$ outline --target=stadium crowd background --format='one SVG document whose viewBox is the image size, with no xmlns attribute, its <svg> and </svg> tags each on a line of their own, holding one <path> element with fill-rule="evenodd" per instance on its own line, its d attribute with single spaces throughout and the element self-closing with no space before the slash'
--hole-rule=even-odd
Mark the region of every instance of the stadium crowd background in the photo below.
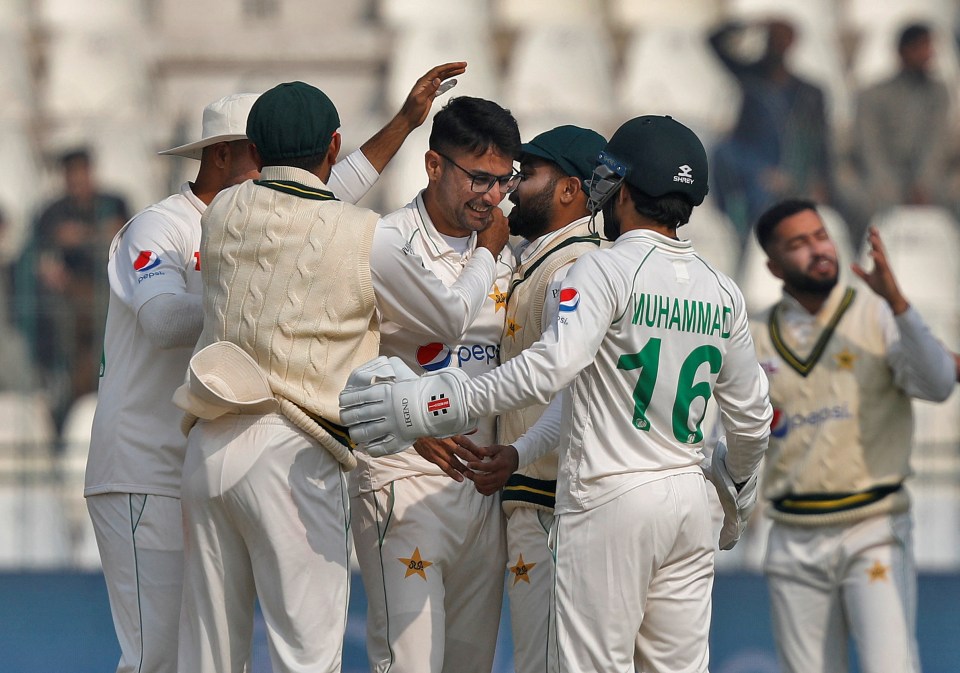
<svg viewBox="0 0 960 673">
<path fill-rule="evenodd" d="M 797 38 L 787 57 L 791 71 L 824 90 L 831 182 L 824 215 L 848 261 L 857 255 L 862 214 L 841 197 L 856 172 L 857 93 L 897 71 L 897 37 L 904 23 L 919 20 L 932 26 L 935 46 L 934 72 L 950 93 L 949 124 L 937 143 L 951 151 L 943 176 L 943 193 L 960 195 L 955 147 L 960 133 L 958 42 L 959 4 L 954 0 L 463 0 L 83 0 L 0 0 L 0 230 L 0 569 L 98 568 L 98 559 L 82 498 L 82 477 L 95 396 L 108 241 L 125 217 L 168 194 L 196 173 L 196 161 L 156 156 L 157 151 L 199 138 L 201 108 L 226 93 L 264 90 L 278 82 L 299 79 L 321 86 L 336 102 L 343 120 L 344 153 L 360 145 L 395 112 L 415 79 L 437 62 L 466 59 L 470 66 L 453 93 L 492 98 L 514 111 L 525 139 L 560 122 L 590 126 L 607 135 L 628 117 L 646 113 L 670 114 L 696 129 L 711 152 L 730 132 L 738 117 L 742 89 L 712 51 L 707 37 L 725 21 L 743 24 L 733 48 L 749 60 L 765 48 L 765 21 L 776 17 L 792 23 Z M 936 204 L 899 204 L 870 214 L 880 225 L 906 293 L 949 347 L 960 352 L 960 234 L 957 205 L 948 201 Z M 960 570 L 960 404 L 956 392 L 944 406 L 918 406 L 914 481 L 917 557 L 921 569 Z M 733 210 L 721 211 L 714 191 L 685 231 L 707 258 L 739 281 L 753 310 L 773 301 L 779 290 Z M 362 204 L 385 213 L 407 202 L 422 185 L 427 125 L 414 133 Z M 748 541 L 717 558 L 723 568 L 758 568 L 764 531 L 760 516 Z M 66 183 L 90 202 L 87 222 L 64 196 Z"/>
</svg>

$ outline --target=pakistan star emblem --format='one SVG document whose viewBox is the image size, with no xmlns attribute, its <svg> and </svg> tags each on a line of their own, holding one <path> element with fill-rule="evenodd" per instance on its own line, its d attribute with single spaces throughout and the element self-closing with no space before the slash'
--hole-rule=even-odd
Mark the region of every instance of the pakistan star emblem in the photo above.
<svg viewBox="0 0 960 673">
<path fill-rule="evenodd" d="M 493 287 L 493 292 L 487 296 L 495 302 L 495 312 L 503 309 L 505 310 L 508 296 L 506 292 L 501 292 L 496 282 Z"/>
<path fill-rule="evenodd" d="M 514 586 L 521 580 L 530 584 L 529 573 L 538 563 L 532 563 L 526 564 L 524 561 L 521 553 L 516 564 L 508 569 L 515 575 Z"/>
<path fill-rule="evenodd" d="M 512 318 L 508 318 L 506 325 L 506 335 L 515 340 L 517 332 L 522 329 L 521 325 L 513 320 Z"/>
<path fill-rule="evenodd" d="M 850 371 L 853 371 L 854 364 L 858 356 L 847 349 L 844 350 L 834 355 L 834 359 L 837 365 L 838 369 Z"/>
<path fill-rule="evenodd" d="M 888 576 L 889 566 L 884 565 L 878 559 L 867 571 L 870 582 L 879 581 L 888 581 Z"/>
<path fill-rule="evenodd" d="M 406 565 L 407 569 L 405 574 L 405 578 L 411 577 L 409 576 L 416 574 L 426 581 L 425 569 L 434 564 L 433 563 L 422 559 L 417 546 L 410 558 L 398 558 L 397 560 Z"/>
</svg>

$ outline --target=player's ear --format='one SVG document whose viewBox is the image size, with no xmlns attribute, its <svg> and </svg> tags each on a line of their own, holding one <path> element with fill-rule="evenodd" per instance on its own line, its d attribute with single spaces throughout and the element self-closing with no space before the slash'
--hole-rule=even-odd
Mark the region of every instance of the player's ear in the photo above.
<svg viewBox="0 0 960 673">
<path fill-rule="evenodd" d="M 251 159 L 256 166 L 258 171 L 262 171 L 263 167 L 263 161 L 258 149 L 254 143 L 250 142 L 248 145 L 248 151 Z"/>
<path fill-rule="evenodd" d="M 573 176 L 567 176 L 558 181 L 557 186 L 557 195 L 561 204 L 566 206 L 571 204 L 583 193 L 581 180 Z"/>
<path fill-rule="evenodd" d="M 768 258 L 766 265 L 771 274 L 778 279 L 783 280 L 784 276 L 783 270 L 781 266 L 776 262 L 772 259 Z"/>
<path fill-rule="evenodd" d="M 424 160 L 425 162 L 425 169 L 430 182 L 437 182 L 442 174 L 442 161 L 440 155 L 436 152 L 432 150 L 428 150 L 425 154 Z"/>
<path fill-rule="evenodd" d="M 327 152 L 327 158 L 331 166 L 335 163 L 340 152 L 342 140 L 341 136 L 339 132 L 334 132 Z"/>
</svg>

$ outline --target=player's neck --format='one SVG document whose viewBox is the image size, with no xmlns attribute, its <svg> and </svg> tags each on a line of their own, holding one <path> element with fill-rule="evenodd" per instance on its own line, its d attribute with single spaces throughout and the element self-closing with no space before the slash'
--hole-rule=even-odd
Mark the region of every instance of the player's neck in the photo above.
<svg viewBox="0 0 960 673">
<path fill-rule="evenodd" d="M 826 302 L 829 297 L 829 292 L 825 294 L 821 292 L 805 292 L 789 286 L 785 286 L 784 291 L 791 296 L 810 314 L 814 315 L 818 313 Z"/>
</svg>

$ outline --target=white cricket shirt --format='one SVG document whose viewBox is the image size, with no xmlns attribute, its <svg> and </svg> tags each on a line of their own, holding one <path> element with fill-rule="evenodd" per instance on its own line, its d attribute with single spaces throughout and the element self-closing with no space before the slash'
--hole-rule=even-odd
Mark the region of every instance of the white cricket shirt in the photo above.
<svg viewBox="0 0 960 673">
<path fill-rule="evenodd" d="M 499 347 L 506 311 L 506 300 L 514 261 L 509 246 L 495 259 L 486 248 L 477 248 L 477 234 L 472 232 L 462 254 L 454 249 L 445 237 L 438 233 L 426 210 L 421 193 L 408 205 L 382 218 L 375 233 L 371 255 L 371 269 L 381 320 L 381 355 L 399 357 L 415 372 L 420 374 L 447 367 L 459 367 L 475 378 L 499 365 Z M 357 451 L 358 467 L 350 474 L 353 492 L 376 490 L 395 479 L 424 474 L 443 474 L 442 470 L 410 449 L 396 454 L 375 459 Z M 495 415 L 485 414 L 472 438 L 480 446 L 495 443 Z"/>
<path fill-rule="evenodd" d="M 700 426 L 711 393 L 718 401 L 729 447 L 728 466 L 734 477 L 747 476 L 755 470 L 766 447 L 772 413 L 765 376 L 759 366 L 750 334 L 743 297 L 736 285 L 696 255 L 690 242 L 671 239 L 651 231 L 635 229 L 620 236 L 611 248 L 586 253 L 573 265 L 561 289 L 557 329 L 500 368 L 468 383 L 465 392 L 469 414 L 479 417 L 548 400 L 553 393 L 570 385 L 564 399 L 556 512 L 580 511 L 596 507 L 635 487 L 669 475 L 699 471 L 703 438 Z"/>
</svg>

